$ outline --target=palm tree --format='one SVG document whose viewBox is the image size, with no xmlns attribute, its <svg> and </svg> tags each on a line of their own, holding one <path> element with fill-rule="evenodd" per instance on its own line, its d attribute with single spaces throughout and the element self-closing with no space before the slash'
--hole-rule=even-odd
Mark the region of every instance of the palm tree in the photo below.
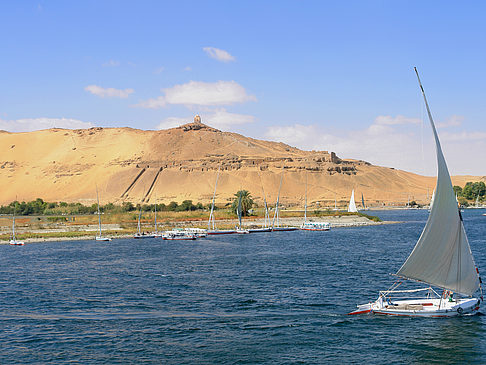
<svg viewBox="0 0 486 365">
<path fill-rule="evenodd" d="M 247 216 L 249 215 L 249 211 L 252 207 L 254 203 L 250 193 L 246 190 L 241 190 L 234 194 L 236 198 L 234 200 L 232 204 L 231 209 L 233 213 L 238 214 L 237 210 L 238 210 L 240 196 L 241 198 L 241 212 L 242 216 Z"/>
</svg>

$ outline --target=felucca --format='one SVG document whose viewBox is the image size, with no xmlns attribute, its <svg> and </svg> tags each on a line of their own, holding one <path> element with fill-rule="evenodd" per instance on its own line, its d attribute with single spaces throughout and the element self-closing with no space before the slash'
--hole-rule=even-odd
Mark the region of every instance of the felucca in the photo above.
<svg viewBox="0 0 486 365">
<path fill-rule="evenodd" d="M 330 223 L 328 222 L 318 222 L 308 221 L 307 218 L 307 174 L 306 176 L 305 198 L 304 211 L 304 221 L 301 226 L 300 228 L 301 230 L 312 231 L 329 231 L 331 227 Z"/>
<path fill-rule="evenodd" d="M 22 241 L 17 240 L 15 234 L 15 217 L 17 201 L 16 201 L 14 205 L 14 210 L 12 218 L 12 237 L 10 241 L 9 242 L 10 245 L 14 245 L 19 246 L 24 245 L 24 242 Z"/>
<path fill-rule="evenodd" d="M 98 190 L 96 186 L 97 198 L 97 208 L 98 220 L 99 230 L 98 234 L 95 238 L 96 241 L 111 241 L 111 238 L 102 236 L 101 221 L 101 217 L 100 208 Z"/>
<path fill-rule="evenodd" d="M 148 234 L 142 231 L 141 221 L 142 215 L 142 205 L 140 204 L 137 227 L 137 233 L 134 234 L 133 238 L 138 239 L 154 238 L 156 236 L 153 234 Z"/>
<path fill-rule="evenodd" d="M 215 198 L 217 187 L 220 171 L 219 167 L 218 169 L 213 196 L 210 214 L 208 222 L 208 228 L 207 233 L 208 235 L 225 234 L 232 234 L 236 233 L 236 230 L 220 230 L 216 229 L 215 220 L 214 210 L 215 208 Z"/>
<path fill-rule="evenodd" d="M 350 200 L 348 207 L 348 212 L 354 212 L 354 213 L 358 212 L 355 201 L 354 194 L 354 190 L 353 188 Z"/>
<path fill-rule="evenodd" d="M 427 222 L 419 239 L 411 253 L 396 274 L 399 279 L 388 290 L 380 291 L 378 300 L 358 306 L 358 309 L 350 314 L 368 313 L 391 315 L 425 317 L 449 317 L 468 314 L 473 314 L 477 312 L 483 300 L 481 280 L 470 249 L 463 222 L 454 193 L 450 177 L 439 139 L 418 73 L 415 67 L 419 84 L 424 100 L 435 141 L 438 169 L 438 174 L 434 201 Z M 410 290 L 397 290 L 403 279 L 427 284 L 428 287 Z M 441 295 L 431 287 L 443 289 Z M 409 295 L 411 299 L 402 299 Z"/>
<path fill-rule="evenodd" d="M 280 226 L 280 214 L 279 210 L 280 204 L 280 195 L 282 184 L 283 178 L 283 174 L 282 172 L 280 183 L 277 199 L 275 207 L 274 215 L 272 223 L 272 231 L 293 231 L 299 229 L 296 227 Z"/>
<path fill-rule="evenodd" d="M 271 228 L 268 225 L 269 221 L 269 217 L 268 204 L 267 204 L 265 192 L 263 186 L 263 182 L 262 185 L 262 190 L 264 202 L 264 226 L 261 228 L 251 228 L 247 230 L 251 233 L 258 233 L 271 232 Z"/>
</svg>

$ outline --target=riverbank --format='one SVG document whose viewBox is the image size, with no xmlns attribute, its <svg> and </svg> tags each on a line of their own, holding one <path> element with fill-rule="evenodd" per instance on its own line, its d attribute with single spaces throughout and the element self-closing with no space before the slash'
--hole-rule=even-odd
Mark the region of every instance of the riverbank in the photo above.
<svg viewBox="0 0 486 365">
<path fill-rule="evenodd" d="M 17 229 L 17 239 L 21 240 L 27 243 L 39 242 L 56 241 L 90 240 L 94 239 L 98 232 L 98 226 L 95 224 L 87 224 L 85 225 L 63 225 L 47 228 L 23 226 Z M 354 227 L 363 226 L 378 225 L 398 223 L 389 221 L 375 221 L 363 215 L 334 215 L 336 216 L 314 217 L 307 218 L 309 222 L 329 222 L 332 228 Z M 111 223 L 102 225 L 103 236 L 110 237 L 114 239 L 131 238 L 136 231 L 135 227 L 126 228 L 124 224 L 118 224 Z M 169 230 L 175 228 L 191 227 L 196 228 L 207 228 L 207 222 L 199 219 L 195 220 L 190 218 L 186 220 L 180 220 L 173 222 L 161 222 L 158 226 L 159 231 Z M 243 226 L 246 228 L 259 228 L 265 226 L 265 220 L 262 218 L 255 218 L 252 217 L 243 219 Z M 299 227 L 303 221 L 303 217 L 284 217 L 279 219 L 280 226 L 284 226 Z M 235 219 L 220 219 L 215 222 L 218 229 L 231 229 L 235 227 Z M 9 232 L 4 229 L 0 234 L 0 244 L 8 244 L 10 237 Z M 142 230 L 146 232 L 153 232 L 153 225 L 145 222 L 142 226 Z M 266 223 L 271 225 L 271 221 Z"/>
</svg>

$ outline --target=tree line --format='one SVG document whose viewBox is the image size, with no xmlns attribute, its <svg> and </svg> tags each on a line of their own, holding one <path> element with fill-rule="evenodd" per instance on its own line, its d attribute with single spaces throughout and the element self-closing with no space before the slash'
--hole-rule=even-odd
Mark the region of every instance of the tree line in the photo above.
<svg viewBox="0 0 486 365">
<path fill-rule="evenodd" d="M 97 212 L 98 208 L 97 204 L 85 205 L 80 203 L 54 202 L 45 202 L 42 198 L 38 198 L 29 202 L 14 201 L 9 204 L 4 206 L 0 206 L 0 214 L 6 214 L 10 215 L 15 213 L 17 215 L 54 215 L 67 214 L 72 215 L 93 214 Z M 116 205 L 111 203 L 100 205 L 100 211 L 110 213 L 121 213 L 137 211 L 141 209 L 145 212 L 154 211 L 154 204 L 139 204 L 135 205 L 130 202 L 125 202 L 120 205 Z M 193 204 L 192 200 L 186 200 L 179 204 L 176 202 L 171 202 L 167 205 L 163 203 L 157 205 L 157 211 L 191 211 L 207 209 L 202 203 Z"/>
<path fill-rule="evenodd" d="M 479 200 L 482 201 L 486 195 L 486 183 L 482 182 L 467 182 L 463 189 L 459 186 L 454 186 L 453 188 L 458 197 L 462 197 L 469 200 L 475 200 L 479 195 Z"/>
</svg>

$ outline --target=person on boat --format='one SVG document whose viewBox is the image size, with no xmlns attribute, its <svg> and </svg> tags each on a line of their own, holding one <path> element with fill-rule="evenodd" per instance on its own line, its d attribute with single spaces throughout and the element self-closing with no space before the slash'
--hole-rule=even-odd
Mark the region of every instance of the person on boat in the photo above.
<svg viewBox="0 0 486 365">
<path fill-rule="evenodd" d="M 449 292 L 449 302 L 453 302 L 454 300 L 453 296 L 453 292 L 451 292 L 453 291 Z"/>
</svg>

